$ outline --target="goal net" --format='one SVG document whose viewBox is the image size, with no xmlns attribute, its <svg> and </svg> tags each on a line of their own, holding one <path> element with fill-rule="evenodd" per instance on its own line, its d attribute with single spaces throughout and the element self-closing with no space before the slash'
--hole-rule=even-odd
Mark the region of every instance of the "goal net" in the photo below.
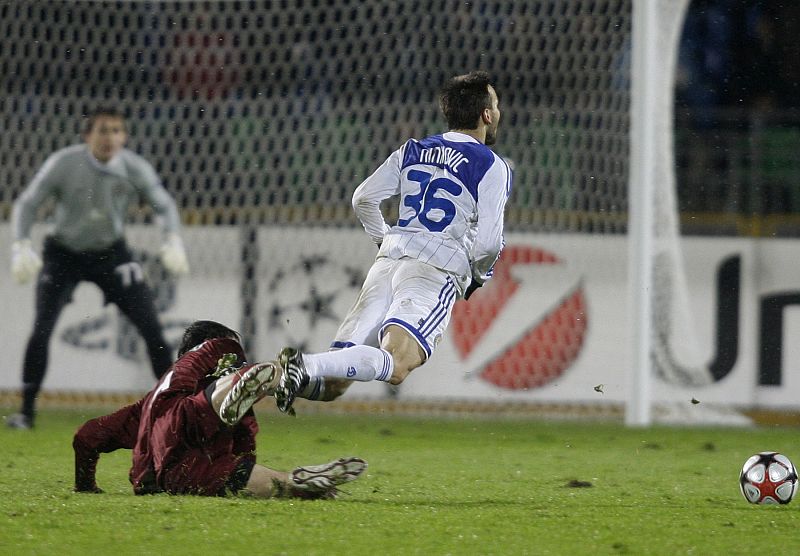
<svg viewBox="0 0 800 556">
<path fill-rule="evenodd" d="M 81 116 L 96 105 L 116 105 L 128 115 L 129 146 L 152 162 L 180 207 L 192 273 L 176 284 L 153 256 L 159 240 L 146 207 L 131 213 L 130 239 L 146 264 L 170 339 L 194 318 L 213 318 L 239 327 L 254 358 L 270 358 L 285 342 L 324 351 L 376 253 L 351 213 L 351 191 L 406 139 L 443 131 L 435 93 L 446 77 L 483 68 L 495 77 L 503 114 L 497 150 L 514 167 L 515 185 L 507 213 L 507 246 L 492 284 L 455 308 L 450 332 L 429 364 L 394 393 L 372 384 L 350 391 L 349 398 L 468 402 L 467 407 L 536 405 L 600 414 L 623 411 L 632 349 L 626 309 L 627 297 L 632 1 L 618 0 L 435 1 L 255 0 L 247 1 L 75 2 L 4 2 L 0 7 L 0 128 L 0 215 L 7 226 L 12 203 L 50 152 L 80 140 Z M 59 326 L 52 350 L 65 365 L 92 357 L 110 357 L 129 365 L 101 383 L 77 370 L 51 369 L 46 389 L 146 390 L 148 378 L 136 333 L 112 311 L 81 291 Z M 672 320 L 653 319 L 654 338 L 670 337 L 676 310 L 662 300 L 687 287 L 680 274 L 671 149 L 672 68 L 686 0 L 660 0 L 660 31 L 654 38 L 664 72 L 659 87 L 657 247 L 652 256 L 659 288 L 653 305 Z M 704 370 L 665 364 L 678 356 L 662 349 L 671 342 L 655 344 L 656 380 L 668 386 L 666 398 L 687 399 L 686 387 L 703 387 Z M 27 333 L 31 292 L 3 280 L 3 304 L 13 296 L 22 314 L 7 353 L 16 353 Z M 6 366 L 1 387 L 15 388 L 18 366 Z"/>
</svg>

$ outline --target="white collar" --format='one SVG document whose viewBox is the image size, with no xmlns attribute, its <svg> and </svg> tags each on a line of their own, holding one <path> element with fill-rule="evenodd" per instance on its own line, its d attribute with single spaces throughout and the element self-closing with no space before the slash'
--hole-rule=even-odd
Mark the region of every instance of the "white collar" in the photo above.
<svg viewBox="0 0 800 556">
<path fill-rule="evenodd" d="M 468 142 L 479 143 L 481 142 L 469 135 L 460 132 L 452 131 L 448 131 L 441 135 L 445 140 L 459 142 Z"/>
</svg>

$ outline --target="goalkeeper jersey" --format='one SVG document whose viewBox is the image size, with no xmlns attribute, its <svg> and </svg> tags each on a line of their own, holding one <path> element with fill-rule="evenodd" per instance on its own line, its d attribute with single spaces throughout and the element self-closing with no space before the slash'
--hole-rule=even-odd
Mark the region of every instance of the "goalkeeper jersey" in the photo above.
<svg viewBox="0 0 800 556">
<path fill-rule="evenodd" d="M 125 220 L 130 203 L 142 200 L 147 201 L 161 218 L 165 233 L 179 232 L 179 216 L 174 202 L 162 185 L 153 167 L 142 157 L 125 148 L 105 164 L 93 157 L 86 144 L 79 144 L 56 151 L 45 162 L 15 203 L 12 220 L 14 240 L 27 239 L 39 206 L 50 197 L 56 204 L 51 235 L 64 246 L 74 251 L 97 251 L 108 247 L 123 237 Z"/>
<path fill-rule="evenodd" d="M 503 248 L 503 228 L 504 208 L 512 186 L 512 173 L 507 163 L 484 144 L 468 135 L 456 132 L 449 132 L 419 140 L 411 139 L 389 156 L 385 162 L 355 190 L 353 206 L 366 231 L 375 242 L 381 244 L 379 255 L 395 259 L 411 257 L 456 275 L 462 292 L 472 279 L 481 284 L 491 277 L 494 264 Z M 380 211 L 380 202 L 394 195 L 400 195 L 399 218 L 393 227 L 386 223 Z"/>
</svg>

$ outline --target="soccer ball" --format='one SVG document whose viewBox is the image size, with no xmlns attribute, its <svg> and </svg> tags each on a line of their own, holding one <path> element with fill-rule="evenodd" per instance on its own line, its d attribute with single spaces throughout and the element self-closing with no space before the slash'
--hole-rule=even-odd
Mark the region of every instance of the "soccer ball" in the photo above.
<svg viewBox="0 0 800 556">
<path fill-rule="evenodd" d="M 744 464 L 740 473 L 739 480 L 741 493 L 748 502 L 756 504 L 787 504 L 793 499 L 797 491 L 798 481 L 797 471 L 793 463 L 783 454 L 767 451 L 751 456 Z"/>
</svg>

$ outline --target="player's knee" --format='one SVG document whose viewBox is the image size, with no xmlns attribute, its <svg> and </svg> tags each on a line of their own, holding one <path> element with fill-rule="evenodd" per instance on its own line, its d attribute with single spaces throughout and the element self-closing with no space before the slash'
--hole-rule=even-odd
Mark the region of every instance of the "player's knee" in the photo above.
<svg viewBox="0 0 800 556">
<path fill-rule="evenodd" d="M 381 342 L 381 348 L 388 352 L 392 356 L 393 362 L 392 384 L 397 379 L 397 384 L 401 383 L 413 369 L 423 364 L 426 358 L 426 353 L 413 337 L 404 329 L 397 326 L 388 326 Z"/>
<path fill-rule="evenodd" d="M 390 384 L 395 385 L 400 385 L 416 367 L 418 367 L 422 362 L 416 354 L 400 353 L 396 355 L 393 353 L 392 355 L 394 359 L 392 375 L 389 381 Z"/>
<path fill-rule="evenodd" d="M 397 386 L 401 384 L 409 374 L 408 372 L 400 374 L 395 371 L 392 375 L 388 382 L 392 385 Z"/>
</svg>

